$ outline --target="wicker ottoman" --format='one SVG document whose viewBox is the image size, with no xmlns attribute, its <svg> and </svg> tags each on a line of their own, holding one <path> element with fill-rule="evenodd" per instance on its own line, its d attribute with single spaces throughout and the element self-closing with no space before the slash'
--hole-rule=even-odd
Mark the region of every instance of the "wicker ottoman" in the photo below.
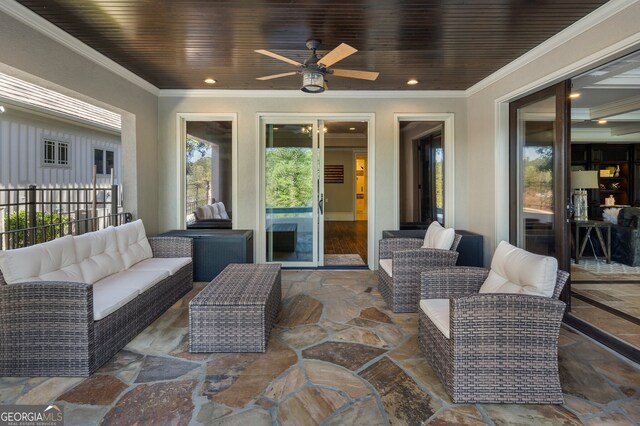
<svg viewBox="0 0 640 426">
<path fill-rule="evenodd" d="M 189 303 L 189 352 L 265 352 L 268 339 L 280 305 L 281 297 L 281 281 L 280 264 L 230 264 Z"/>
</svg>

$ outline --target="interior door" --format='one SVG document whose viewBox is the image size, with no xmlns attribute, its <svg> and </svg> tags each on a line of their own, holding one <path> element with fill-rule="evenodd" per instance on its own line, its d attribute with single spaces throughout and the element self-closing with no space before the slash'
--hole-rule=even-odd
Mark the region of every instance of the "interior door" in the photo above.
<svg viewBox="0 0 640 426">
<path fill-rule="evenodd" d="M 560 269 L 570 271 L 569 235 L 567 201 L 569 197 L 568 185 L 569 149 L 569 87 L 567 82 L 562 82 L 510 104 L 510 242 L 533 253 L 557 257 Z M 568 284 L 565 288 L 565 296 L 570 293 Z"/>
<path fill-rule="evenodd" d="M 263 188 L 263 205 L 264 209 L 263 222 L 266 261 L 281 263 L 285 266 L 315 267 L 319 262 L 319 219 L 321 212 L 321 204 L 318 190 L 319 186 L 320 155 L 317 120 L 277 120 L 263 120 L 264 149 L 263 156 L 264 171 Z"/>
</svg>

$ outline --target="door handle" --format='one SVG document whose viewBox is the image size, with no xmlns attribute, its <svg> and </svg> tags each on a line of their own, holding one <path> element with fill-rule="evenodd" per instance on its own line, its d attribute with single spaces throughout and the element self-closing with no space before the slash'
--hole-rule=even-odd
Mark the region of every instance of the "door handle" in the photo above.
<svg viewBox="0 0 640 426">
<path fill-rule="evenodd" d="M 324 203 L 324 194 L 320 194 L 320 195 L 318 203 L 318 207 L 321 215 L 322 213 L 323 215 Z"/>
</svg>

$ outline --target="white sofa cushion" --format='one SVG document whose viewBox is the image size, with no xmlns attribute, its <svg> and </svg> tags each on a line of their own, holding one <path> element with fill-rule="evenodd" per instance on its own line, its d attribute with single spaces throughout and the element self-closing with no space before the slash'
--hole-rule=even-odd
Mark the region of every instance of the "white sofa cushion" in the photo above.
<svg viewBox="0 0 640 426">
<path fill-rule="evenodd" d="M 516 247 L 502 240 L 494 253 L 489 274 L 479 291 L 481 293 L 519 293 L 552 297 L 556 282 L 558 265 L 555 258 L 531 253 Z"/>
<path fill-rule="evenodd" d="M 152 251 L 148 241 L 142 220 L 139 219 L 130 223 L 115 227 L 118 247 L 124 265 L 124 269 L 128 269 L 133 265 L 145 259 L 153 257 Z"/>
<path fill-rule="evenodd" d="M 72 236 L 66 236 L 51 241 L 28 247 L 5 251 L 0 251 L 0 268 L 7 284 L 51 279 L 78 282 L 82 282 L 82 276 L 77 262 L 74 244 Z"/>
<path fill-rule="evenodd" d="M 102 230 L 88 233 L 74 237 L 74 242 L 78 261 L 85 283 L 92 284 L 105 277 L 121 271 L 125 268 L 118 247 L 115 227 L 111 226 Z"/>
<path fill-rule="evenodd" d="M 182 257 L 180 258 L 156 258 L 146 259 L 132 266 L 128 271 L 167 271 L 169 275 L 173 275 L 181 269 L 181 268 L 190 264 L 192 260 L 190 257 Z"/>
<path fill-rule="evenodd" d="M 115 289 L 118 288 L 126 288 L 136 290 L 138 295 L 139 294 L 143 293 L 151 288 L 156 284 L 169 276 L 168 271 L 158 270 L 160 271 L 134 271 L 126 270 L 104 278 L 94 284 L 94 290 L 96 287 L 101 288 L 106 287 Z"/>
<path fill-rule="evenodd" d="M 225 219 L 226 220 L 230 219 L 230 218 L 226 210 L 225 206 L 222 202 L 218 202 L 218 211 L 221 217 L 221 219 Z"/>
<path fill-rule="evenodd" d="M 380 259 L 379 262 L 380 268 L 381 268 L 386 272 L 389 277 L 392 277 L 392 259 Z"/>
<path fill-rule="evenodd" d="M 437 221 L 433 221 L 429 226 L 425 234 L 424 242 L 422 248 L 427 248 L 449 250 L 454 242 L 455 236 L 455 232 L 453 228 L 443 228 Z"/>
<path fill-rule="evenodd" d="M 218 203 L 214 203 L 209 205 L 208 206 L 211 212 L 213 220 L 214 219 L 222 219 L 222 218 L 219 211 Z"/>
<path fill-rule="evenodd" d="M 447 339 L 450 338 L 450 308 L 449 299 L 423 299 L 418 303 L 421 309 Z"/>
<path fill-rule="evenodd" d="M 139 293 L 138 289 L 131 288 L 108 286 L 99 286 L 95 284 L 93 286 L 93 312 L 95 321 L 100 320 L 104 318 L 137 297 Z"/>
</svg>

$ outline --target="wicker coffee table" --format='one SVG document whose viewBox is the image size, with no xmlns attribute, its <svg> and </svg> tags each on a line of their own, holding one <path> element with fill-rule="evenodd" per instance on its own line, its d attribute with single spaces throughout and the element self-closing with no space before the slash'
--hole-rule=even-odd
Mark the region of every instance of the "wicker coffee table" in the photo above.
<svg viewBox="0 0 640 426">
<path fill-rule="evenodd" d="M 280 264 L 230 264 L 197 295 L 189 304 L 189 352 L 265 352 L 267 344 L 281 301 L 281 281 Z"/>
</svg>

